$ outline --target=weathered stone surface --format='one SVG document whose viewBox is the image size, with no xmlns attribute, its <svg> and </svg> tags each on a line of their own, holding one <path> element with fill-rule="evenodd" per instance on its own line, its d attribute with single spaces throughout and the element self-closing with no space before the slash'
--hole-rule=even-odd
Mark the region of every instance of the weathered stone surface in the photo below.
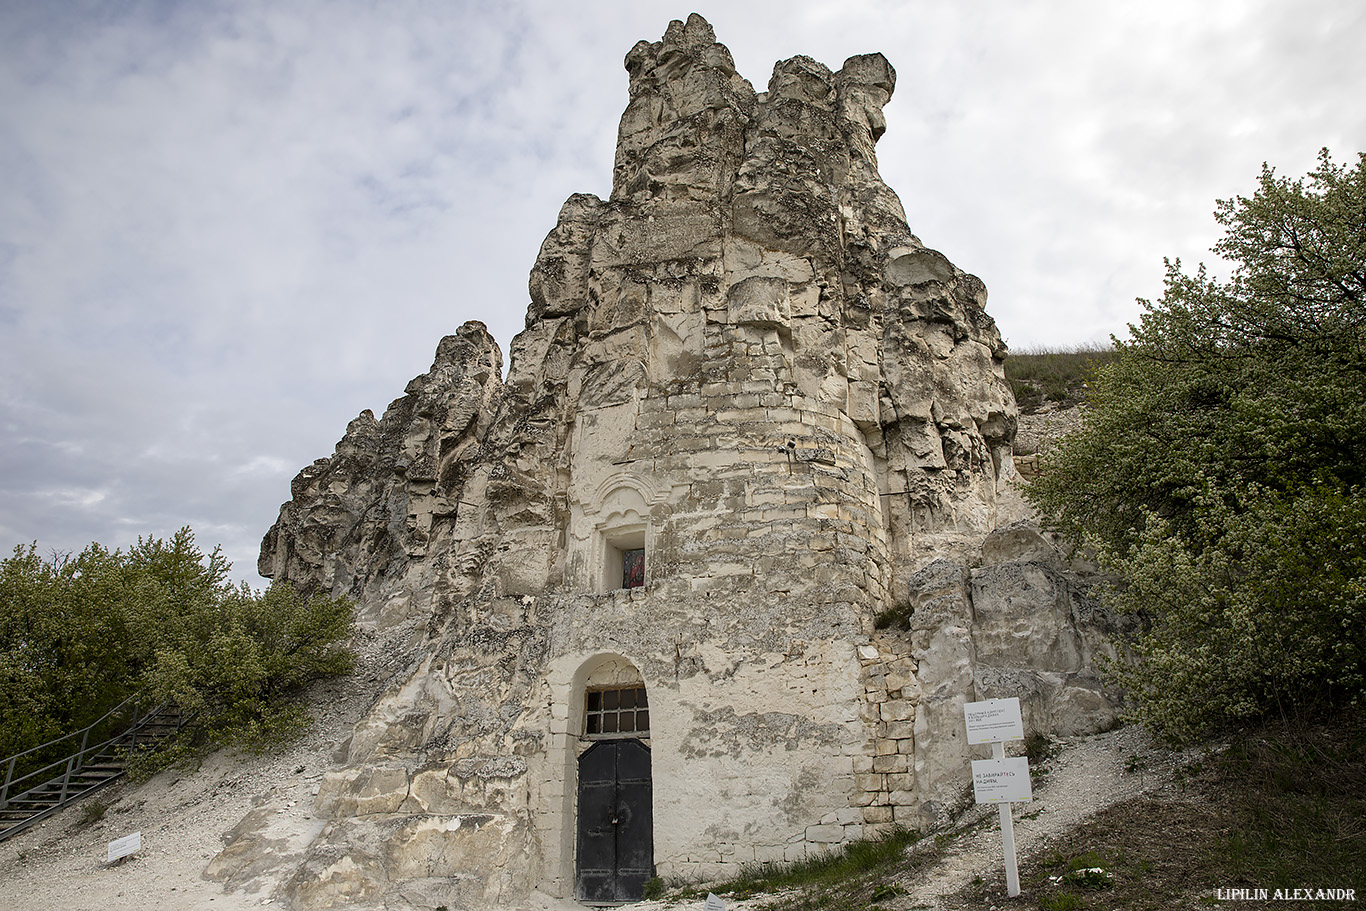
<svg viewBox="0 0 1366 911">
<path fill-rule="evenodd" d="M 291 485 L 291 497 L 263 542 L 258 568 L 263 576 L 287 580 L 301 587 L 355 596 L 362 604 L 362 622 L 383 623 L 401 619 L 414 597 L 429 605 L 442 569 L 436 559 L 427 560 L 434 530 L 440 540 L 450 531 L 478 540 L 483 530 L 477 521 L 458 522 L 462 493 L 485 459 L 484 443 L 492 414 L 501 396 L 502 356 L 483 324 L 472 321 L 440 341 L 431 370 L 408 383 L 405 396 L 392 403 L 378 423 L 368 409 L 350 424 L 331 458 L 318 460 L 298 474 Z"/>
<path fill-rule="evenodd" d="M 289 893 L 297 907 L 485 903 L 509 900 L 532 889 L 574 894 L 578 759 L 589 744 L 584 694 L 605 687 L 644 687 L 649 697 L 655 864 L 660 875 L 727 877 L 753 859 L 794 860 L 890 823 L 919 823 L 965 775 L 961 704 L 998 680 L 981 670 L 981 655 L 1034 667 L 1047 712 L 1089 712 L 1088 640 L 1068 627 L 1068 590 L 1044 563 L 1019 562 L 1035 545 L 1026 533 L 996 536 L 997 569 L 927 559 L 943 541 L 980 541 L 993 527 L 1003 485 L 1011 479 L 1016 410 L 1002 373 L 1006 348 L 985 309 L 985 286 L 911 234 L 899 199 L 878 177 L 875 153 L 896 74 L 880 53 L 850 58 L 838 72 L 804 56 L 778 62 L 765 93 L 756 93 L 698 15 L 626 55 L 631 97 L 621 121 L 610 199 L 575 194 L 564 205 L 531 270 L 526 329 L 513 340 L 506 379 L 497 346 L 478 322 L 441 341 L 432 370 L 414 379 L 378 422 L 368 411 L 351 424 L 333 456 L 304 469 L 261 549 L 263 575 L 358 598 L 363 626 L 422 629 L 414 659 L 357 726 L 319 790 L 318 814 L 328 820 L 298 864 Z M 915 608 L 909 632 L 875 632 L 873 620 L 909 592 Z M 622 589 L 624 551 L 645 550 L 645 586 Z M 1017 615 L 1038 609 L 1043 619 L 1030 628 Z"/>
<path fill-rule="evenodd" d="M 991 530 L 981 545 L 982 562 L 988 565 L 1015 562 L 1030 562 L 1055 568 L 1062 568 L 1059 551 L 1041 532 L 1033 522 L 1023 520 Z"/>
<path fill-rule="evenodd" d="M 1098 580 L 1093 568 L 1070 561 L 1028 520 L 997 528 L 982 541 L 979 566 L 972 568 L 945 558 L 933 562 L 910 579 L 909 624 L 918 681 L 925 691 L 916 718 L 915 764 L 922 825 L 934 825 L 969 783 L 968 761 L 985 756 L 981 748 L 969 749 L 963 736 L 963 702 L 1012 696 L 1020 698 L 1026 732 L 1065 737 L 1096 732 L 1115 724 L 1122 694 L 1103 685 L 1098 673 L 1100 660 L 1119 658 L 1113 642 L 1127 633 L 1132 622 L 1110 616 L 1087 592 Z"/>
<path fill-rule="evenodd" d="M 980 568 L 972 572 L 973 640 L 978 662 L 1006 666 L 1031 667 L 1041 670 L 1067 673 L 1079 671 L 1083 665 L 1080 637 L 1071 620 L 1071 591 L 1066 581 L 1056 572 L 1038 563 L 1008 562 Z"/>
</svg>

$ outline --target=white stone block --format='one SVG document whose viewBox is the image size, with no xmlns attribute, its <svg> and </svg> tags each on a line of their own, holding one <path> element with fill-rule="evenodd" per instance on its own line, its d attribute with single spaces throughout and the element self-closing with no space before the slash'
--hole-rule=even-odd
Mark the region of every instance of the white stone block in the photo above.
<svg viewBox="0 0 1366 911">
<path fill-rule="evenodd" d="M 885 723 L 883 736 L 893 739 L 902 739 L 914 737 L 914 729 L 913 722 L 909 721 L 893 721 Z"/>
<path fill-rule="evenodd" d="M 899 754 L 886 755 L 873 757 L 871 769 L 875 772 L 904 772 L 909 770 L 909 763 L 907 754 Z"/>
<path fill-rule="evenodd" d="M 894 809 L 889 806 L 866 806 L 862 809 L 863 817 L 863 821 L 868 824 L 875 824 L 890 823 L 894 821 Z"/>
<path fill-rule="evenodd" d="M 780 863 L 785 860 L 788 846 L 782 845 L 755 845 L 754 850 L 754 861 L 761 864 Z"/>
<path fill-rule="evenodd" d="M 840 825 L 814 825 L 806 827 L 806 841 L 817 844 L 835 844 L 844 840 L 844 827 Z"/>
</svg>

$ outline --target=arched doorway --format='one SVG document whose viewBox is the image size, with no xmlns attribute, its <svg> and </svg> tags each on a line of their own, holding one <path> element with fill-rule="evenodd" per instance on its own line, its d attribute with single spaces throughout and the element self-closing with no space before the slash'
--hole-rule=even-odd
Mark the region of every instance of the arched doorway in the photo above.
<svg viewBox="0 0 1366 911">
<path fill-rule="evenodd" d="M 650 712 L 647 692 L 638 670 L 628 660 L 617 657 L 604 659 L 584 676 L 577 724 L 581 749 L 577 761 L 575 894 L 584 902 L 620 902 L 641 900 L 645 882 L 654 875 L 653 850 L 653 783 L 649 742 Z"/>
</svg>

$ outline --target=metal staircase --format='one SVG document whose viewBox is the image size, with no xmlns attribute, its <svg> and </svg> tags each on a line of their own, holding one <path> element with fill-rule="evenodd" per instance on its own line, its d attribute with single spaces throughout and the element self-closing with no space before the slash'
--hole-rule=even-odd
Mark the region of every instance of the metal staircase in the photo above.
<svg viewBox="0 0 1366 911">
<path fill-rule="evenodd" d="M 179 731 L 187 720 L 176 705 L 165 703 L 149 710 L 140 708 L 135 695 L 89 726 L 0 761 L 4 776 L 0 791 L 0 842 L 26 829 L 79 799 L 111 783 L 123 774 L 130 754 L 154 745 Z M 26 769 L 53 754 L 62 757 L 30 770 Z"/>
</svg>

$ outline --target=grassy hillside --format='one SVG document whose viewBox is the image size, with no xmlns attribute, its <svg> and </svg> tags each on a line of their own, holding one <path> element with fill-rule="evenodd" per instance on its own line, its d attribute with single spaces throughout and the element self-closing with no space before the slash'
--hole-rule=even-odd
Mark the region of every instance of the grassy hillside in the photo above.
<svg viewBox="0 0 1366 911">
<path fill-rule="evenodd" d="M 1110 345 L 1093 344 L 1068 348 L 1035 347 L 1011 352 L 1005 363 L 1006 378 L 1023 413 L 1034 413 L 1049 402 L 1065 407 L 1084 401 L 1086 387 L 1097 367 L 1110 362 L 1116 357 Z"/>
</svg>

